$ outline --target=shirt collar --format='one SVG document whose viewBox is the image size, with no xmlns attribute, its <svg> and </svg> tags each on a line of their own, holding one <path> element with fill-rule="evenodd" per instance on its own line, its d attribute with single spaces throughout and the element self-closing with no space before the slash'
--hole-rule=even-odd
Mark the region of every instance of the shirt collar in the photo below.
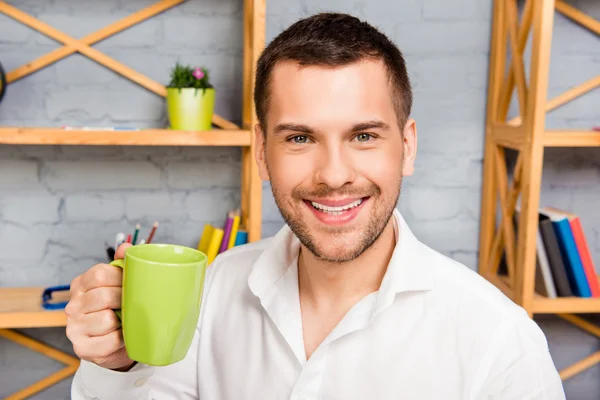
<svg viewBox="0 0 600 400">
<path fill-rule="evenodd" d="M 427 291 L 433 289 L 433 268 L 427 261 L 425 247 L 414 235 L 399 211 L 395 209 L 392 217 L 395 221 L 396 227 L 396 244 L 381 285 L 378 296 L 376 309 L 380 310 L 390 305 L 397 293 L 416 291 Z M 258 297 L 262 299 L 270 296 L 277 282 L 293 267 L 300 248 L 300 241 L 286 224 L 271 240 L 267 247 L 255 262 L 248 280 L 251 291 Z"/>
</svg>

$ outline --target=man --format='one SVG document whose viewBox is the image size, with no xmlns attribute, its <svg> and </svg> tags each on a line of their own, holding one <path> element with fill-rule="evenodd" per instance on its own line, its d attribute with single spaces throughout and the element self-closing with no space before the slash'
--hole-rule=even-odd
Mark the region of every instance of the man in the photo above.
<svg viewBox="0 0 600 400">
<path fill-rule="evenodd" d="M 428 248 L 415 237 L 396 208 L 403 176 L 412 175 L 417 147 L 416 123 L 409 118 L 413 96 L 402 54 L 381 32 L 349 15 L 324 13 L 299 21 L 275 38 L 260 57 L 257 73 L 255 99 L 259 125 L 255 127 L 260 178 L 270 181 L 275 201 L 287 224 L 272 238 L 233 249 L 218 257 L 208 270 L 201 314 L 193 343 L 184 361 L 161 368 L 133 363 L 125 353 L 117 320 L 111 310 L 120 306 L 121 269 L 98 264 L 72 282 L 73 297 L 67 308 L 67 333 L 82 363 L 73 381 L 72 399 L 190 399 L 213 400 L 238 399 L 515 399 L 564 400 L 561 382 L 550 356 L 544 334 L 525 312 L 473 271 Z M 125 245 L 117 251 L 117 258 L 124 255 Z"/>
</svg>

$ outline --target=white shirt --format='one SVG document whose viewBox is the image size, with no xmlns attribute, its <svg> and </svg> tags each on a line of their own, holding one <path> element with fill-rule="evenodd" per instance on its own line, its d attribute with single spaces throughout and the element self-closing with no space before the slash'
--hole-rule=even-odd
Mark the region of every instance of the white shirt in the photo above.
<svg viewBox="0 0 600 400">
<path fill-rule="evenodd" d="M 73 380 L 72 399 L 235 400 L 355 400 L 387 399 L 448 400 L 560 400 L 565 399 L 561 381 L 549 353 L 545 336 L 525 312 L 474 271 L 427 247 L 413 235 L 400 213 L 395 210 L 397 245 L 379 290 L 367 296 L 354 306 L 307 361 L 305 357 L 298 289 L 297 264 L 299 241 L 286 225 L 274 237 L 231 249 L 217 258 L 208 269 L 200 318 L 194 340 L 185 359 L 167 367 L 152 367 L 138 364 L 129 372 L 110 371 L 83 360 Z"/>
</svg>

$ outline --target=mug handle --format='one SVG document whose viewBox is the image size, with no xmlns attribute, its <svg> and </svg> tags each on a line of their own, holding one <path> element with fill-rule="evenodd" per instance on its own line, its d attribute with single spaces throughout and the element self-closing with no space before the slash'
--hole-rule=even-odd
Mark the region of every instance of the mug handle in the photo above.
<svg viewBox="0 0 600 400">
<path fill-rule="evenodd" d="M 124 259 L 117 259 L 112 261 L 108 264 L 123 269 L 124 269 L 125 264 L 124 263 Z M 121 309 L 115 309 L 114 311 L 120 321 L 122 321 L 122 314 Z"/>
</svg>

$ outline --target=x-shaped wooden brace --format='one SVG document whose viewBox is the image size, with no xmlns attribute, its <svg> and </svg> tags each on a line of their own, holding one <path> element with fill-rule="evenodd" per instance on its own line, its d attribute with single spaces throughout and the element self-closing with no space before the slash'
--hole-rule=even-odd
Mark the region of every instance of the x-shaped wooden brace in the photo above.
<svg viewBox="0 0 600 400">
<path fill-rule="evenodd" d="M 517 77 L 519 103 L 521 115 L 510 119 L 507 123 L 512 126 L 520 125 L 524 114 L 526 101 L 524 68 L 522 62 L 522 56 L 531 27 L 533 9 L 532 5 L 533 1 L 529 0 L 525 4 L 521 23 L 518 34 L 515 35 L 517 16 L 516 2 L 509 0 L 505 2 L 510 26 L 509 31 L 511 47 L 519 49 L 516 58 L 514 53 L 511 67 L 508 76 L 503 85 L 500 98 L 499 117 L 500 121 L 505 121 L 507 117 L 511 94 L 515 83 L 515 70 Z M 549 112 L 600 86 L 600 74 L 578 85 L 551 99 L 547 102 L 545 111 Z M 600 22 L 573 7 L 561 0 L 555 0 L 555 9 L 559 12 L 593 33 L 600 36 Z"/>
<path fill-rule="evenodd" d="M 11 83 L 72 54 L 78 52 L 164 98 L 167 93 L 165 86 L 136 71 L 99 51 L 90 46 L 175 6 L 186 0 L 162 0 L 146 8 L 105 27 L 98 31 L 78 40 L 52 27 L 3 1 L 0 1 L 0 11 L 16 20 L 65 45 L 23 66 L 12 71 L 7 74 L 7 82 Z M 216 125 L 224 129 L 240 129 L 237 125 L 215 114 L 212 121 Z"/>
</svg>

